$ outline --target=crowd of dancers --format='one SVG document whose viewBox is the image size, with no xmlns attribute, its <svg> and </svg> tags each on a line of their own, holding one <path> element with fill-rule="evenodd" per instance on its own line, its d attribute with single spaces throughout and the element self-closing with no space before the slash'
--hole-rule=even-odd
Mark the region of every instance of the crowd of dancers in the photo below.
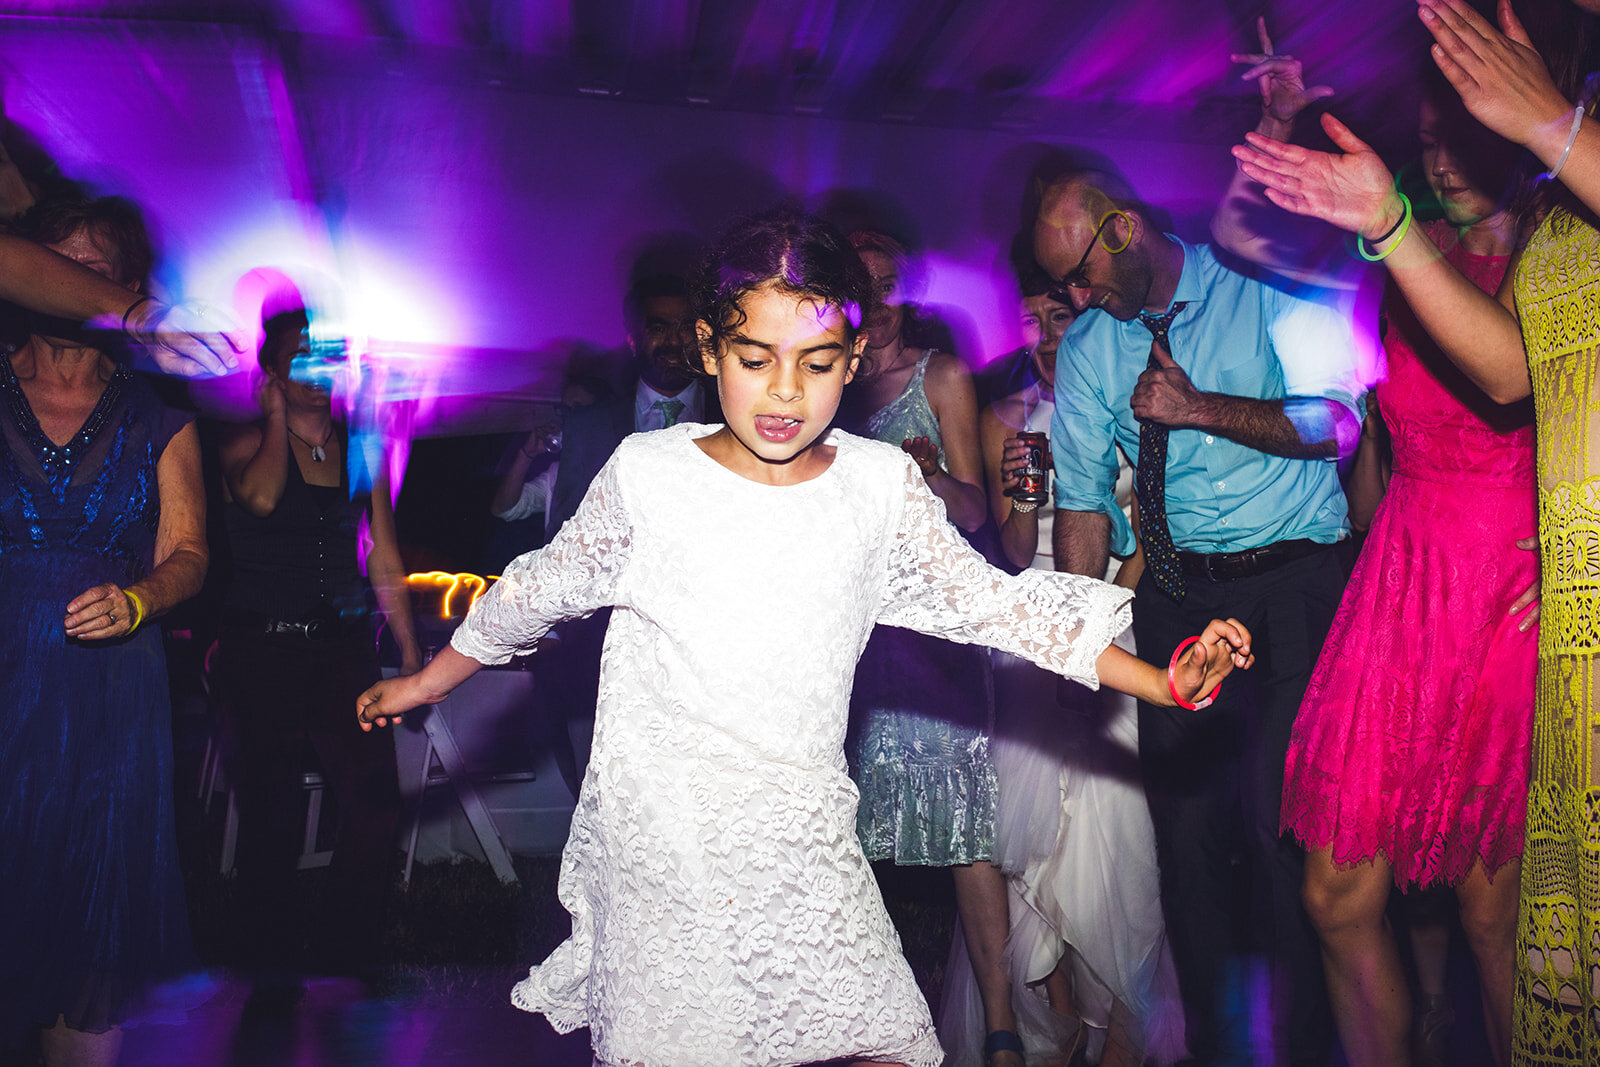
<svg viewBox="0 0 1600 1067">
<path fill-rule="evenodd" d="M 1433 46 L 1418 112 L 1422 167 L 1398 178 L 1352 129 L 1323 114 L 1330 153 L 1292 143 L 1299 114 L 1327 95 L 1267 38 L 1243 61 L 1263 100 L 1205 245 L 1180 240 L 1121 174 L 1073 164 L 1037 174 L 1011 252 L 1025 345 L 974 375 L 918 303 L 921 262 L 898 238 L 783 208 L 730 222 L 693 276 L 641 274 L 623 301 L 635 376 L 624 388 L 575 370 L 563 386 L 562 418 L 519 441 L 488 507 L 503 521 L 539 516 L 539 548 L 517 557 L 430 659 L 412 621 L 384 463 L 350 433 L 304 306 L 289 293 L 262 309 L 256 420 L 205 434 L 127 366 L 134 347 L 169 375 L 223 374 L 241 362 L 227 338 L 183 331 L 145 289 L 152 255 L 137 212 L 126 201 L 34 194 L 19 180 L 0 247 L 0 297 L 26 310 L 0 358 L 0 590 L 10 621 L 0 642 L 0 848 L 30 865 L 0 879 L 0 1040 L 36 1040 L 49 1064 L 114 1063 L 122 1027 L 197 998 L 173 831 L 170 702 L 158 618 L 198 593 L 208 569 L 227 574 L 208 677 L 225 707 L 240 801 L 240 869 L 256 917 L 248 963 L 257 994 L 290 997 L 306 967 L 359 972 L 378 935 L 399 806 L 390 726 L 488 666 L 537 650 L 535 714 L 566 723 L 575 809 L 557 890 L 572 933 L 510 996 L 563 1031 L 588 1027 L 597 1064 L 1319 1064 L 1445 1063 L 1452 1017 L 1436 893 L 1452 890 L 1481 991 L 1484 1043 L 1496 1064 L 1600 1063 L 1600 834 L 1595 782 L 1593 366 L 1600 330 L 1600 136 L 1583 79 L 1595 40 L 1589 13 L 1554 1 L 1486 18 L 1459 0 L 1418 0 Z M 875 882 L 872 863 L 951 869 L 959 920 L 939 1006 L 923 1000 Z M 294 875 L 298 758 L 309 743 L 340 800 L 341 825 L 320 928 L 303 929 L 282 905 Z M 1385 276 L 1377 359 L 1362 284 Z M 372 632 L 382 617 L 399 670 L 381 681 Z M 1389 919 L 1398 887 L 1413 948 L 1403 954 Z"/>
</svg>

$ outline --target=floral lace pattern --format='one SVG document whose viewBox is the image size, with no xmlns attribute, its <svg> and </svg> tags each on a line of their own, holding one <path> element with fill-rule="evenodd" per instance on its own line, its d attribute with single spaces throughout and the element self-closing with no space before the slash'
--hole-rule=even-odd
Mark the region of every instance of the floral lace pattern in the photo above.
<svg viewBox="0 0 1600 1067">
<path fill-rule="evenodd" d="M 598 1063 L 623 1065 L 797 1064 L 848 1057 L 935 1067 L 944 1055 L 855 835 L 856 791 L 847 776 L 842 750 L 853 667 L 875 622 L 908 626 L 958 641 L 994 644 L 1094 686 L 1094 660 L 1128 620 L 1127 592 L 1074 576 L 1036 573 L 1014 579 L 989 566 L 958 537 L 910 459 L 897 450 L 835 431 L 836 459 L 825 474 L 799 486 L 773 487 L 750 482 L 717 465 L 693 443 L 709 427 L 683 425 L 625 440 L 576 513 L 547 548 L 518 559 L 469 615 L 452 642 L 458 652 L 494 663 L 531 644 L 556 619 L 615 605 L 602 663 L 594 746 L 563 859 L 557 894 L 573 918 L 573 935 L 514 989 L 515 1006 L 544 1013 L 560 1031 L 589 1025 Z"/>
<path fill-rule="evenodd" d="M 1524 252 L 1517 277 L 1516 296 L 1529 362 L 1538 426 L 1539 531 L 1543 570 L 1539 671 L 1514 994 L 1513 1051 L 1515 1063 L 1537 1067 L 1600 1061 L 1600 796 L 1594 777 L 1596 652 L 1600 650 L 1600 506 L 1594 422 L 1600 409 L 1595 370 L 1600 341 L 1600 232 L 1560 208 L 1545 219 Z"/>
</svg>

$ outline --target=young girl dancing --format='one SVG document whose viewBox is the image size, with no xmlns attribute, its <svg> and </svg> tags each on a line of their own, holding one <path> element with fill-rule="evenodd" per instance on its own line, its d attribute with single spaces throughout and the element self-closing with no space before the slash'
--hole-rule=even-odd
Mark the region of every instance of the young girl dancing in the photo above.
<svg viewBox="0 0 1600 1067">
<path fill-rule="evenodd" d="M 1007 650 L 1093 688 L 1101 682 L 1155 703 L 1198 703 L 1233 669 L 1251 664 L 1250 635 L 1236 622 L 1215 621 L 1163 671 L 1110 644 L 1129 621 L 1128 592 L 1093 580 L 1036 570 L 1007 577 L 964 543 L 904 451 L 829 429 L 866 339 L 858 326 L 873 294 L 866 268 L 838 231 L 817 219 L 781 211 L 738 224 L 711 255 L 694 295 L 703 370 L 716 380 L 726 425 L 683 425 L 627 438 L 594 482 L 577 514 L 546 548 L 516 559 L 423 672 L 374 685 L 356 703 L 364 729 L 440 699 L 477 670 L 531 647 L 553 623 L 614 606 L 601 671 L 594 746 L 564 855 L 557 893 L 572 916 L 572 936 L 512 991 L 515 1006 L 544 1014 L 560 1032 L 589 1026 L 597 1063 L 608 1065 L 791 1064 L 848 1059 L 937 1067 L 944 1055 L 854 832 L 857 800 L 842 751 L 853 668 L 873 625 L 880 622 Z"/>
</svg>

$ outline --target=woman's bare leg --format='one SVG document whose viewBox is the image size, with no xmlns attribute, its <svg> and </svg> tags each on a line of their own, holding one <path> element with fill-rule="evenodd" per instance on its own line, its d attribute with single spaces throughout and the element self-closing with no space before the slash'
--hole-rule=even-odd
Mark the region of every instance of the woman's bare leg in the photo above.
<svg viewBox="0 0 1600 1067">
<path fill-rule="evenodd" d="M 1510 1063 L 1512 998 L 1520 868 L 1520 860 L 1512 860 L 1490 877 L 1478 863 L 1456 888 L 1462 927 L 1477 964 L 1487 1033 L 1496 1064 L 1505 1067 Z"/>
<path fill-rule="evenodd" d="M 952 868 L 957 906 L 969 955 L 983 1005 L 986 1032 L 1015 1031 L 1016 1023 L 1011 1000 L 1011 985 L 1003 964 L 1003 951 L 1009 931 L 1008 897 L 1003 872 L 991 863 L 980 862 Z M 992 1057 L 995 1067 L 1021 1066 L 1022 1058 L 1011 1052 L 999 1052 Z"/>
<path fill-rule="evenodd" d="M 1101 1067 L 1140 1067 L 1144 1062 L 1144 1037 L 1141 1024 L 1124 1002 L 1119 998 L 1114 998 L 1105 1045 L 1099 1063 Z"/>
<path fill-rule="evenodd" d="M 1330 998 L 1343 1048 L 1351 1067 L 1405 1067 L 1409 1062 L 1410 997 L 1386 909 L 1393 882 L 1389 866 L 1380 856 L 1350 869 L 1337 868 L 1328 849 L 1317 849 L 1307 855 L 1302 897 L 1321 942 Z"/>
<path fill-rule="evenodd" d="M 1056 1013 L 1077 1018 L 1079 1013 L 1068 968 L 1070 964 L 1069 949 L 1063 945 L 1063 953 L 1056 966 L 1043 981 L 1049 1006 Z"/>
</svg>

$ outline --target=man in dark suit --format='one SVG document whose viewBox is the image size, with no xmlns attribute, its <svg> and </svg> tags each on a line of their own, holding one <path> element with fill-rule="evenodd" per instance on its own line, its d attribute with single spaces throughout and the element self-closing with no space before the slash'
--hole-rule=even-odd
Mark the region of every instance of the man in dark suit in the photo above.
<svg viewBox="0 0 1600 1067">
<path fill-rule="evenodd" d="M 688 370 L 684 356 L 693 339 L 687 284 L 673 275 L 651 275 L 636 281 L 623 301 L 628 344 L 634 358 L 635 379 L 617 395 L 586 406 L 567 409 L 553 475 L 529 479 L 530 470 L 548 455 L 549 427 L 536 428 L 513 458 L 491 507 L 497 517 L 510 522 L 543 510 L 547 541 L 573 515 L 592 480 L 625 436 L 684 422 L 715 421 L 715 401 Z"/>
</svg>

